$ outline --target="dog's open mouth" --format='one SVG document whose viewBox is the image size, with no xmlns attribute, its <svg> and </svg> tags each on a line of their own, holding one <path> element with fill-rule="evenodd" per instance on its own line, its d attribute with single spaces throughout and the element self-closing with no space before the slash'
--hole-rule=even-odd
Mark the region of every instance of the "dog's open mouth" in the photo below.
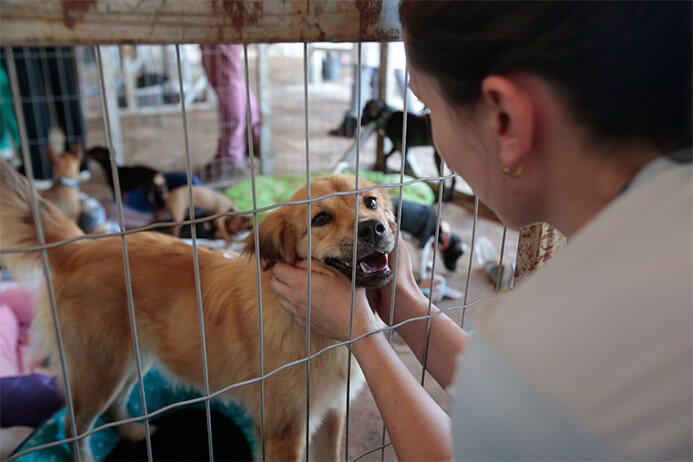
<svg viewBox="0 0 693 462">
<path fill-rule="evenodd" d="M 356 284 L 361 287 L 378 287 L 388 282 L 392 276 L 388 263 L 388 254 L 380 251 L 375 251 L 367 256 L 357 261 L 356 276 Z M 347 260 L 341 260 L 334 258 L 326 258 L 325 263 L 334 267 L 344 274 L 351 278 L 353 271 L 352 262 L 351 258 Z"/>
</svg>

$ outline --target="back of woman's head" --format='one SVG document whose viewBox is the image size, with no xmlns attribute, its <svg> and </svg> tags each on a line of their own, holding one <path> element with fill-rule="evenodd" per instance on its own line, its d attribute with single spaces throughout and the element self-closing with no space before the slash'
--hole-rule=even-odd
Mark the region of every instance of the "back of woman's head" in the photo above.
<svg viewBox="0 0 693 462">
<path fill-rule="evenodd" d="M 473 103 L 480 97 L 481 82 L 488 75 L 520 71 L 532 73 L 545 78 L 556 86 L 578 120 L 590 128 L 592 133 L 609 140 L 646 138 L 662 149 L 680 148 L 691 145 L 691 40 L 691 2 L 635 2 L 607 1 L 547 2 L 429 1 L 403 0 L 399 11 L 407 42 L 408 57 L 416 68 L 436 79 L 443 94 L 457 105 Z"/>
</svg>

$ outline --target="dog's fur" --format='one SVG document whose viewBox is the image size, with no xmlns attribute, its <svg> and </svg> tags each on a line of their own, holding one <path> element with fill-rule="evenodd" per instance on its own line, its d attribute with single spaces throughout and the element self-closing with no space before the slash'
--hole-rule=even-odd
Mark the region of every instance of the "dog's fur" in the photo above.
<svg viewBox="0 0 693 462">
<path fill-rule="evenodd" d="M 208 187 L 193 185 L 192 190 L 193 201 L 195 208 L 201 210 L 207 215 L 214 215 L 234 211 L 233 203 L 227 196 L 222 193 Z M 187 186 L 181 186 L 170 191 L 164 196 L 164 200 L 166 207 L 170 213 L 174 222 L 181 222 L 189 211 L 189 194 Z M 231 241 L 230 234 L 235 233 L 243 229 L 247 229 L 251 222 L 249 217 L 245 215 L 240 216 L 222 217 L 214 218 L 214 225 L 227 243 Z M 172 234 L 177 237 L 180 235 L 180 225 L 177 225 L 172 228 Z"/>
<path fill-rule="evenodd" d="M 81 208 L 79 198 L 79 187 L 78 187 L 80 164 L 83 156 L 82 146 L 79 141 L 72 146 L 71 151 L 65 151 L 58 156 L 49 145 L 45 147 L 53 170 L 54 184 L 42 193 L 43 197 L 57 205 L 64 214 L 73 221 L 77 221 Z"/>
<path fill-rule="evenodd" d="M 385 155 L 386 159 L 395 152 L 402 152 L 403 112 L 390 107 L 380 100 L 373 99 L 368 101 L 365 105 L 362 113 L 361 124 L 365 125 L 375 122 L 379 133 L 391 140 L 392 146 L 389 152 Z M 411 147 L 428 146 L 433 147 L 435 163 L 440 176 L 445 175 L 442 159 L 436 149 L 434 144 L 429 114 L 417 115 L 408 113 L 407 123 L 406 151 Z M 451 186 L 446 196 L 446 200 L 452 199 L 456 181 L 453 177 Z M 404 152 L 405 159 L 409 152 Z"/>
<path fill-rule="evenodd" d="M 121 194 L 124 200 L 127 193 L 136 189 L 143 189 L 147 203 L 149 204 L 153 211 L 159 211 L 163 206 L 163 197 L 167 191 L 165 178 L 162 173 L 148 167 L 142 166 L 118 166 L 117 169 Z M 112 190 L 114 200 L 116 196 L 115 187 L 110 160 L 109 150 L 105 147 L 97 146 L 89 149 L 86 153 L 86 158 L 97 161 L 104 170 L 107 179 Z"/>
<path fill-rule="evenodd" d="M 96 416 L 107 410 L 112 418 L 124 418 L 127 391 L 137 378 L 128 311 L 120 236 L 95 240 L 81 240 L 47 249 L 79 434 L 89 430 Z M 143 231 L 127 236 L 138 337 L 145 369 L 157 360 L 180 381 L 202 390 L 204 384 L 201 347 L 191 247 L 171 236 Z M 292 366 L 264 380 L 266 459 L 271 460 L 300 460 L 304 451 L 305 431 L 312 435 L 311 454 L 318 460 L 337 460 L 344 420 L 347 358 L 347 348 L 334 348 L 310 360 L 310 422 L 306 428 L 306 365 Z M 210 387 L 213 392 L 231 384 L 255 378 L 260 374 L 258 317 L 255 258 L 231 258 L 198 247 Z M 261 274 L 265 374 L 306 355 L 306 330 L 281 308 L 277 295 L 268 288 L 273 273 L 264 270 Z M 307 256 L 306 205 L 291 205 L 272 211 L 258 224 L 259 246 L 265 269 L 280 261 L 292 263 Z M 30 209 L 30 194 L 27 182 L 0 159 L 0 249 L 37 245 L 37 240 Z M 353 249 L 354 197 L 338 195 L 313 203 L 312 216 L 327 212 L 333 218 L 328 224 L 312 228 L 312 257 L 330 263 L 334 259 L 350 263 Z M 394 248 L 389 199 L 381 189 L 360 194 L 364 202 L 359 209 L 359 226 L 379 221 L 380 238 L 374 241 L 372 232 L 359 232 L 358 250 L 360 259 L 376 249 L 385 254 Z M 52 204 L 40 199 L 40 214 L 48 244 L 82 235 L 81 231 Z M 45 290 L 37 303 L 31 338 L 42 342 L 46 351 L 56 352 L 56 340 L 48 297 Z M 0 260 L 19 280 L 41 280 L 40 252 L 0 254 Z M 228 390 L 222 397 L 241 403 L 253 418 L 259 435 L 260 420 L 260 388 L 258 382 Z M 311 185 L 312 196 L 353 189 L 353 176 L 338 175 L 314 180 Z M 351 392 L 355 395 L 365 381 L 357 363 L 351 359 Z M 142 424 L 119 425 L 122 436 L 133 439 L 143 438 Z M 357 276 L 358 285 L 383 285 L 391 276 L 388 269 L 376 278 Z M 314 353 L 336 342 L 313 334 L 310 348 Z M 365 206 L 368 195 L 377 198 L 377 210 Z M 247 241 L 246 254 L 254 253 L 255 243 L 252 234 Z M 292 197 L 292 201 L 306 198 L 305 186 Z M 90 457 L 85 438 L 81 446 L 83 455 Z"/>
</svg>

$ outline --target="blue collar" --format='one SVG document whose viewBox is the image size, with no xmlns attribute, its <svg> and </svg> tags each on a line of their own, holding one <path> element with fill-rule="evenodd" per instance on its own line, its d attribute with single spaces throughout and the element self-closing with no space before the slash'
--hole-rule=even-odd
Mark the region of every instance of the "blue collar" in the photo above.
<svg viewBox="0 0 693 462">
<path fill-rule="evenodd" d="M 55 180 L 55 184 L 56 183 L 73 188 L 78 189 L 78 182 L 70 178 L 66 177 L 60 177 Z"/>
</svg>

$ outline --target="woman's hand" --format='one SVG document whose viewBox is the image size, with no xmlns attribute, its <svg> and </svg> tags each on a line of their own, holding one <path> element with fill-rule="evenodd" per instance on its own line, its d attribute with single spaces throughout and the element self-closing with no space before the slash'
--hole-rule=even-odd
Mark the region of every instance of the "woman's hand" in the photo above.
<svg viewBox="0 0 693 462">
<path fill-rule="evenodd" d="M 399 256 L 397 259 L 397 277 L 393 323 L 397 323 L 408 318 L 425 314 L 425 312 L 418 313 L 420 306 L 409 301 L 420 299 L 425 299 L 416 282 L 413 273 L 411 260 L 406 243 L 401 240 L 398 248 Z M 372 289 L 368 291 L 368 297 L 371 305 L 380 316 L 385 323 L 390 324 L 390 313 L 392 302 L 392 285 L 394 282 L 394 277 L 388 284 L 376 289 Z M 394 273 L 395 257 L 394 252 L 389 255 L 389 266 Z"/>
<path fill-rule="evenodd" d="M 349 340 L 351 297 L 351 281 L 346 276 L 316 260 L 312 260 L 311 291 L 311 330 L 320 335 L 342 341 Z M 274 276 L 270 284 L 271 289 L 280 297 L 281 306 L 294 317 L 299 324 L 306 325 L 308 309 L 307 304 L 307 261 L 301 261 L 294 266 L 278 262 L 272 269 Z M 354 295 L 354 316 L 352 337 L 356 337 L 377 328 L 376 318 L 370 307 L 363 288 L 356 288 Z"/>
</svg>

